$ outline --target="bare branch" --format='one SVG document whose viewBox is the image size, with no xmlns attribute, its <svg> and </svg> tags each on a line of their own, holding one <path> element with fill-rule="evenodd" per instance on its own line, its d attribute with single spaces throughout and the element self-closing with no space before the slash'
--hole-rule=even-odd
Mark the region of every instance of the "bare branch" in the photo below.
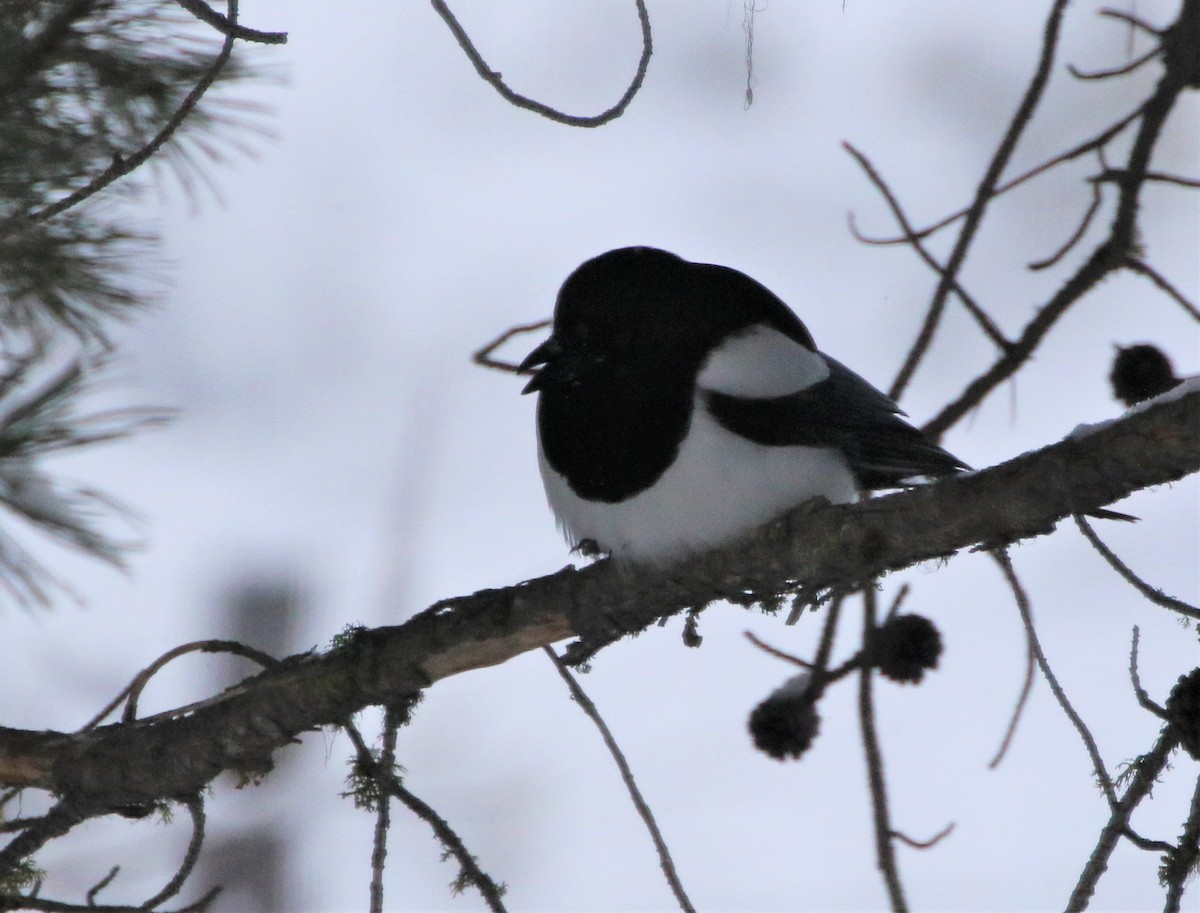
<svg viewBox="0 0 1200 913">
<path fill-rule="evenodd" d="M 952 289 L 983 331 L 1001 351 L 1012 345 L 983 309 L 953 276 L 949 276 L 946 270 L 928 251 L 912 227 L 894 194 L 866 156 L 849 143 L 844 142 L 843 146 L 860 165 L 885 199 L 904 233 L 904 239 L 933 270 L 945 281 L 949 282 Z M 859 233 L 851 215 L 851 231 L 857 239 L 865 243 L 876 243 Z"/>
<path fill-rule="evenodd" d="M 192 836 L 180 866 L 173 877 L 161 891 L 143 903 L 142 909 L 150 910 L 178 894 L 198 861 L 205 834 L 206 819 L 202 796 L 196 795 L 183 801 L 192 819 L 193 829 Z"/>
<path fill-rule="evenodd" d="M 928 349 L 942 317 L 945 300 L 961 268 L 988 206 L 996 194 L 997 185 L 1037 107 L 1049 80 L 1067 0 L 1055 0 L 1044 27 L 1041 52 L 1034 74 L 1018 107 L 979 185 L 973 202 L 966 212 L 964 221 L 933 296 L 924 323 L 903 365 L 889 390 L 889 396 L 898 400 L 903 393 Z M 938 428 L 933 434 L 938 435 L 945 428 Z M 1006 358 L 1012 347 L 1005 347 Z"/>
<path fill-rule="evenodd" d="M 232 18 L 217 13 L 202 0 L 176 0 L 180 6 L 202 21 L 218 30 L 227 37 L 265 44 L 286 44 L 288 36 L 286 32 L 272 32 L 262 31 L 237 24 Z"/>
<path fill-rule="evenodd" d="M 1116 808 L 1117 800 L 1114 787 L 1094 739 L 1086 724 L 1074 709 L 1048 663 L 1037 636 L 1027 595 L 1016 574 L 1006 548 L 992 551 L 992 556 L 999 566 L 1012 592 L 1024 625 L 1030 647 L 1045 678 L 1060 706 L 1079 734 L 1091 760 L 1097 781 L 1109 802 L 1111 808 Z"/>
<path fill-rule="evenodd" d="M 1122 117 L 1099 133 L 1025 171 L 1018 176 L 996 185 L 994 196 L 999 197 L 1058 166 L 1086 154 L 1103 148 L 1141 116 L 1145 105 L 1141 105 Z M 913 230 L 911 238 L 923 240 L 964 218 L 970 211 L 970 207 L 964 207 L 923 228 Z M 865 243 L 880 245 L 892 245 L 910 243 L 910 236 L 903 235 L 899 237 L 863 239 Z"/>
<path fill-rule="evenodd" d="M 567 686 L 574 700 L 597 727 L 607 748 L 616 764 L 634 806 L 650 834 L 664 875 L 680 909 L 688 913 L 694 913 L 695 909 L 680 880 L 669 850 L 651 810 L 643 797 L 625 757 L 595 705 L 584 691 L 570 671 L 551 647 L 547 646 L 542 649 L 550 659 Z"/>
<path fill-rule="evenodd" d="M 1102 830 L 1096 846 L 1086 863 L 1066 906 L 1067 913 L 1078 913 L 1085 910 L 1100 878 L 1107 868 L 1109 858 L 1122 837 L 1126 834 L 1133 811 L 1148 796 L 1155 782 L 1166 767 L 1170 754 L 1178 743 L 1178 738 L 1171 727 L 1167 726 L 1149 752 L 1136 760 L 1132 767 L 1132 777 L 1129 785 L 1112 810 L 1108 821 Z"/>
<path fill-rule="evenodd" d="M 1027 651 L 1025 672 L 1022 687 L 1008 725 L 1000 745 L 995 754 L 988 764 L 989 769 L 997 768 L 1007 753 L 1031 693 L 1035 678 L 1036 658 L 1032 641 L 1026 631 L 1026 639 Z"/>
<path fill-rule="evenodd" d="M 1127 257 L 1123 265 L 1127 269 L 1147 278 L 1156 286 L 1172 298 L 1195 320 L 1200 322 L 1200 308 L 1191 302 L 1173 285 L 1169 282 L 1156 270 L 1148 264 L 1134 257 Z"/>
<path fill-rule="evenodd" d="M 1169 609 L 1190 618 L 1200 619 L 1200 609 L 1172 596 L 1167 595 L 1163 591 L 1148 584 L 1132 571 L 1097 535 L 1085 517 L 1076 513 L 1073 518 L 1078 528 L 1093 547 L 1117 573 L 1147 599 L 1155 604 Z"/>
<path fill-rule="evenodd" d="M 434 809 L 407 789 L 396 778 L 392 778 L 385 785 L 388 792 L 397 798 L 411 811 L 428 824 L 449 854 L 454 856 L 462 872 L 455 885 L 468 883 L 478 889 L 490 909 L 495 913 L 504 913 L 505 909 L 502 898 L 504 886 L 498 885 L 480 867 L 457 834 Z"/>
<path fill-rule="evenodd" d="M 1135 244 L 1140 193 L 1153 153 L 1168 117 L 1182 94 L 1200 80 L 1194 47 L 1200 46 L 1200 11 L 1195 0 L 1185 0 L 1175 23 L 1162 33 L 1164 53 L 1164 72 L 1153 93 L 1142 108 L 1139 123 L 1127 160 L 1124 179 L 1120 182 L 1116 211 L 1107 237 L 1084 263 L 1037 312 L 1011 348 L 1000 356 L 995 363 L 969 384 L 959 396 L 923 427 L 926 432 L 938 436 L 978 405 L 993 389 L 1011 376 L 1022 366 L 1067 309 L 1110 273 L 1124 266 Z"/>
</svg>

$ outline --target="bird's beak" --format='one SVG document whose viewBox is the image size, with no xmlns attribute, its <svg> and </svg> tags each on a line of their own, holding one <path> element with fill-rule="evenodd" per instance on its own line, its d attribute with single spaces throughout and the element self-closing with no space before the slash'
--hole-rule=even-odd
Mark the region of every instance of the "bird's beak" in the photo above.
<svg viewBox="0 0 1200 913">
<path fill-rule="evenodd" d="M 561 348 L 552 334 L 547 340 L 535 348 L 519 365 L 520 370 L 524 372 L 531 371 L 536 367 L 545 364 L 561 353 Z M 524 394 L 536 391 L 540 388 L 540 382 L 542 378 L 541 372 L 537 372 L 521 392 Z"/>
</svg>

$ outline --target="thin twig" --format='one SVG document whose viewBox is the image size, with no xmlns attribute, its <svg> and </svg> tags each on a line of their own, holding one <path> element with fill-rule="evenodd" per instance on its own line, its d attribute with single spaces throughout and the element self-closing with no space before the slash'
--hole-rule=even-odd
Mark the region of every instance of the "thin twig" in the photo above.
<svg viewBox="0 0 1200 913">
<path fill-rule="evenodd" d="M 1127 826 L 1120 834 L 1137 848 L 1149 852 L 1163 853 L 1168 852 L 1174 849 L 1173 845 L 1164 841 L 1148 839 L 1142 836 Z"/>
<path fill-rule="evenodd" d="M 925 850 L 933 848 L 952 833 L 956 826 L 954 822 L 951 822 L 939 832 L 932 837 L 923 841 L 917 840 L 899 831 L 893 831 L 891 836 L 912 848 L 920 850 Z"/>
<path fill-rule="evenodd" d="M 1139 627 L 1134 625 L 1132 633 L 1129 668 L 1131 683 L 1138 701 L 1139 705 L 1161 719 L 1166 720 L 1167 716 L 1165 709 L 1152 700 L 1142 685 L 1140 678 L 1138 658 L 1140 639 L 1140 632 Z"/>
<path fill-rule="evenodd" d="M 650 22 L 645 0 L 635 0 L 642 34 L 642 52 L 634 77 L 616 104 L 597 115 L 585 116 L 568 114 L 516 92 L 506 84 L 501 73 L 491 69 L 474 45 L 469 36 L 443 0 L 431 0 L 432 6 L 448 27 L 480 77 L 506 100 L 517 107 L 534 112 L 555 122 L 575 127 L 598 127 L 621 116 L 643 83 L 653 48 Z"/>
<path fill-rule="evenodd" d="M 1155 604 L 1169 609 L 1190 618 L 1200 619 L 1200 609 L 1165 593 L 1145 582 L 1137 575 L 1100 539 L 1083 515 L 1075 514 L 1073 518 L 1078 528 L 1093 547 L 1117 573 L 1147 599 Z"/>
<path fill-rule="evenodd" d="M 1156 270 L 1148 264 L 1134 257 L 1127 257 L 1123 263 L 1124 267 L 1136 273 L 1149 279 L 1156 286 L 1177 302 L 1194 319 L 1200 322 L 1200 308 L 1191 302 L 1173 285 L 1169 282 Z"/>
<path fill-rule="evenodd" d="M 1101 80 L 1129 74 L 1133 72 L 1162 53 L 1161 46 L 1152 49 L 1129 63 L 1115 68 L 1092 71 L 1083 71 L 1077 68 L 1072 64 L 1068 64 L 1067 68 L 1071 75 L 1081 80 Z"/>
<path fill-rule="evenodd" d="M 493 352 L 512 338 L 518 335 L 537 331 L 551 325 L 552 320 L 544 320 L 515 326 L 505 331 L 499 336 L 472 354 L 472 362 L 478 365 L 521 375 L 529 375 L 535 373 L 531 370 L 522 370 L 519 365 L 492 358 Z"/>
<path fill-rule="evenodd" d="M 877 863 L 882 875 L 894 913 L 904 913 L 908 908 L 899 874 L 892 838 L 894 831 L 891 825 L 882 754 L 875 725 L 872 689 L 872 668 L 865 663 L 859 671 L 859 718 L 871 796 Z M 868 586 L 863 591 L 863 644 L 869 642 L 876 626 L 876 600 L 874 587 Z"/>
<path fill-rule="evenodd" d="M 552 662 L 568 688 L 574 700 L 597 727 L 605 744 L 616 764 L 634 805 L 649 832 L 657 853 L 662 870 L 670 888 L 681 910 L 694 913 L 695 908 L 688 897 L 679 877 L 670 853 L 652 812 L 643 797 L 625 757 L 595 705 L 583 690 L 569 670 L 550 646 L 544 646 L 543 650 Z"/>
<path fill-rule="evenodd" d="M 894 597 L 892 603 L 882 621 L 881 625 L 891 622 L 898 614 L 900 609 L 910 593 L 911 588 L 908 583 L 903 583 Z"/>
<path fill-rule="evenodd" d="M 997 768 L 1006 755 L 1010 747 L 1020 720 L 1026 707 L 1035 679 L 1036 657 L 1032 642 L 1026 631 L 1026 639 L 1027 653 L 1025 674 L 1021 690 L 1001 743 L 996 753 L 987 765 L 989 769 Z"/>
<path fill-rule="evenodd" d="M 1145 175 L 1145 180 L 1149 182 L 1168 183 L 1177 185 L 1192 189 L 1200 189 L 1200 179 L 1187 178 L 1182 176 L 1159 172 L 1149 171 Z"/>
<path fill-rule="evenodd" d="M 1116 807 L 1117 799 L 1114 786 L 1104 764 L 1093 736 L 1083 720 L 1074 709 L 1050 667 L 1038 639 L 1028 597 L 1016 574 L 1006 549 L 996 549 L 990 553 L 1000 568 L 1012 592 L 1032 649 L 1040 669 L 1057 701 L 1080 736 L 1091 760 L 1096 778 L 1112 809 Z"/>
<path fill-rule="evenodd" d="M 796 665 L 807 670 L 812 670 L 816 665 L 771 645 L 762 640 L 750 631 L 745 631 L 744 636 L 757 647 L 768 654 L 785 661 Z"/>
<path fill-rule="evenodd" d="M 1127 11 L 1111 8 L 1105 8 L 1099 12 L 1099 16 L 1115 19 L 1131 26 L 1134 30 L 1138 30 L 1160 39 L 1163 31 L 1152 26 L 1144 20 Z"/>
<path fill-rule="evenodd" d="M 1099 183 L 1093 182 L 1091 186 L 1092 199 L 1077 227 L 1059 249 L 1049 256 L 1043 259 L 1029 263 L 1027 268 L 1033 271 L 1040 271 L 1054 266 L 1071 250 L 1080 242 L 1090 226 L 1103 201 L 1103 194 Z"/>
<path fill-rule="evenodd" d="M 1050 170 L 1087 153 L 1104 147 L 1140 116 L 1145 108 L 1143 103 L 1099 133 L 1075 146 L 1044 161 L 1017 176 L 997 185 L 994 191 L 994 199 L 999 197 Z M 911 237 L 922 240 L 963 219 L 971 209 L 967 206 L 955 211 L 926 227 L 914 230 Z M 910 237 L 905 235 L 895 237 L 863 239 L 865 243 L 883 246 L 910 243 Z"/>
</svg>

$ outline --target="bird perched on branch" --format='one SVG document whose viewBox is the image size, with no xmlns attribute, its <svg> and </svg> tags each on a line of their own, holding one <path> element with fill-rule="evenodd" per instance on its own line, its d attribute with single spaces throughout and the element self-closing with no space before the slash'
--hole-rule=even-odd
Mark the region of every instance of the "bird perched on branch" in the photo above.
<svg viewBox="0 0 1200 913">
<path fill-rule="evenodd" d="M 551 336 L 524 359 L 522 369 L 538 369 L 523 392 L 537 392 L 539 463 L 549 503 L 572 546 L 588 546 L 634 563 L 661 565 L 731 541 L 805 501 L 819 497 L 835 503 L 853 501 L 862 491 L 900 487 L 913 478 L 957 473 L 968 467 L 904 420 L 897 404 L 844 365 L 818 350 L 802 321 L 770 290 L 734 268 L 690 262 L 654 247 L 630 247 L 607 252 L 584 263 L 569 276 L 558 294 Z"/>
</svg>

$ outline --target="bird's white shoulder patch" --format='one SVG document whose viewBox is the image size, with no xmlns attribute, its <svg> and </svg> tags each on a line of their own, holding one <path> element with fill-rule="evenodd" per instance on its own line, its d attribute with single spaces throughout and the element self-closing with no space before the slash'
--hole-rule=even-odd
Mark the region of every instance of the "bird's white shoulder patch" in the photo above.
<svg viewBox="0 0 1200 913">
<path fill-rule="evenodd" d="M 730 337 L 712 351 L 702 366 L 697 379 L 697 386 L 703 390 L 750 398 L 758 398 L 782 396 L 797 392 L 828 378 L 830 370 L 824 358 L 776 330 L 762 324 L 756 324 Z"/>
</svg>

